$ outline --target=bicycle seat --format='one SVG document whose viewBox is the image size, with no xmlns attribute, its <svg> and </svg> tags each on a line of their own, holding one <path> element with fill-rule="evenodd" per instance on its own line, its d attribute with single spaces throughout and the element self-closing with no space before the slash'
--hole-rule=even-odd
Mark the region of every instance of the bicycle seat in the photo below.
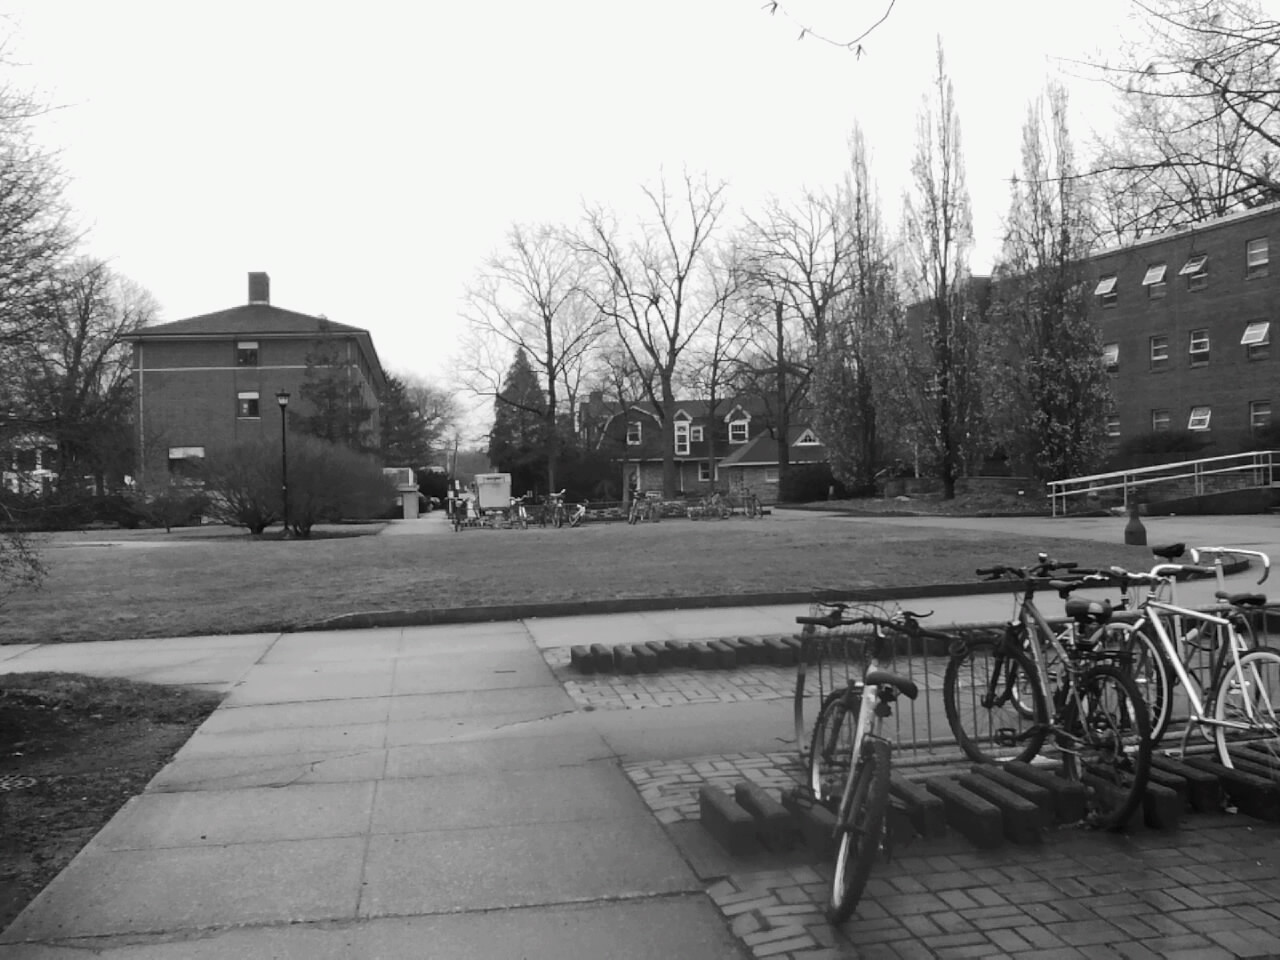
<svg viewBox="0 0 1280 960">
<path fill-rule="evenodd" d="M 886 685 L 894 687 L 911 700 L 915 700 L 918 695 L 918 688 L 915 682 L 907 678 L 885 671 L 875 670 L 869 672 L 865 678 L 865 683 L 872 685 Z"/>
<path fill-rule="evenodd" d="M 1254 593 L 1230 593 L 1226 591 L 1216 591 L 1214 596 L 1218 599 L 1235 606 L 1264 606 L 1267 602 L 1266 594 Z"/>
<path fill-rule="evenodd" d="M 1180 558 L 1185 552 L 1185 544 L 1180 542 L 1174 544 L 1152 547 L 1151 551 L 1154 556 L 1170 561 Z"/>
<path fill-rule="evenodd" d="M 1110 602 L 1106 599 L 1097 600 L 1079 598 L 1067 600 L 1065 607 L 1065 614 L 1071 619 L 1083 625 L 1098 625 L 1106 623 L 1111 619 L 1112 609 Z"/>
</svg>

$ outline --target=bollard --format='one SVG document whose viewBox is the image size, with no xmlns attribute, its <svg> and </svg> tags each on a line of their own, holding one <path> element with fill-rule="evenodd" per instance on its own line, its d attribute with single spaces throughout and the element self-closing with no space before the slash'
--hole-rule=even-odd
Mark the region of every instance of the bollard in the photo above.
<svg viewBox="0 0 1280 960">
<path fill-rule="evenodd" d="M 1129 518 L 1124 531 L 1124 544 L 1129 545 L 1147 545 L 1147 540 L 1146 530 L 1139 517 L 1139 504 L 1133 500 L 1129 505 Z"/>
</svg>

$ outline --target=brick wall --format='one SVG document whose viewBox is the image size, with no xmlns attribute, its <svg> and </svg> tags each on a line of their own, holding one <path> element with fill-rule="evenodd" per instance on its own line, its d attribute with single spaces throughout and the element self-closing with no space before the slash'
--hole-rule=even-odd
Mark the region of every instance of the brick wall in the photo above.
<svg viewBox="0 0 1280 960">
<path fill-rule="evenodd" d="M 1250 427 L 1250 401 L 1280 402 L 1276 383 L 1280 366 L 1280 208 L 1266 213 L 1227 220 L 1093 258 L 1093 283 L 1111 273 L 1118 277 L 1116 306 L 1103 308 L 1096 297 L 1094 313 L 1104 342 L 1119 345 L 1119 370 L 1111 378 L 1122 439 L 1150 432 L 1152 410 L 1168 409 L 1171 429 L 1186 430 L 1192 406 L 1209 405 L 1213 411 L 1209 430 L 1203 437 L 1213 443 L 1204 455 L 1233 452 Z M 1248 322 L 1272 320 L 1270 357 L 1251 360 L 1240 339 Z M 1246 242 L 1257 237 L 1269 237 L 1270 275 L 1254 279 L 1246 279 Z M 1206 254 L 1207 284 L 1196 291 L 1177 273 L 1193 254 Z M 1152 299 L 1141 283 L 1150 264 L 1166 263 L 1165 297 Z M 1211 351 L 1206 365 L 1193 366 L 1189 349 L 1192 330 L 1208 330 Z M 1150 362 L 1150 337 L 1168 336 L 1169 361 L 1156 370 Z"/>
<path fill-rule="evenodd" d="M 137 480 L 145 486 L 167 481 L 169 447 L 204 447 L 207 452 L 230 443 L 262 436 L 279 438 L 281 413 L 274 394 L 283 389 L 291 393 L 290 410 L 302 412 L 306 406 L 301 397 L 307 354 L 314 349 L 315 339 L 271 339 L 247 336 L 205 340 L 145 341 L 134 346 L 135 419 L 140 456 Z M 259 418 L 238 418 L 237 402 L 239 392 L 259 393 Z M 258 365 L 236 366 L 236 344 L 244 339 L 258 342 Z M 376 409 L 376 395 L 362 368 L 356 368 L 365 402 Z M 344 337 L 346 354 L 354 360 L 360 354 L 352 339 Z M 370 425 L 376 437 L 379 422 L 376 413 Z"/>
</svg>

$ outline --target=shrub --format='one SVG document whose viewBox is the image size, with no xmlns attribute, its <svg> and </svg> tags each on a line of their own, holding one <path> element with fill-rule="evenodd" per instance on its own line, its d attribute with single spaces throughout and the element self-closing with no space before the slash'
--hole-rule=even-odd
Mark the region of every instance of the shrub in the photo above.
<svg viewBox="0 0 1280 960">
<path fill-rule="evenodd" d="M 288 468 L 289 484 L 289 528 L 299 537 L 308 537 L 315 523 L 345 519 L 374 519 L 384 514 L 397 495 L 395 484 L 383 474 L 381 466 L 372 456 L 358 453 L 345 446 L 330 443 L 311 437 L 297 437 L 290 443 Z"/>
<path fill-rule="evenodd" d="M 203 489 L 189 483 L 172 483 L 160 489 L 135 495 L 130 502 L 133 516 L 141 518 L 152 525 L 165 527 L 167 532 L 176 526 L 199 525 L 210 504 L 210 499 Z"/>
<path fill-rule="evenodd" d="M 198 467 L 196 475 L 209 495 L 208 514 L 218 521 L 247 528 L 251 534 L 260 535 L 270 525 L 280 520 L 282 507 L 281 458 L 278 446 L 262 438 L 240 442 L 219 450 L 214 450 Z"/>
</svg>

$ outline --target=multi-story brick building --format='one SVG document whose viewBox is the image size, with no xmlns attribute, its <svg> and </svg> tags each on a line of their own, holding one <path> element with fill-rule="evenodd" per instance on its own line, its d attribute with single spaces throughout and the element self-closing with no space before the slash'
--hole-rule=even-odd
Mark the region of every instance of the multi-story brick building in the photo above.
<svg viewBox="0 0 1280 960">
<path fill-rule="evenodd" d="M 1189 429 L 1205 439 L 1204 456 L 1236 452 L 1248 442 L 1252 432 L 1271 423 L 1280 388 L 1280 353 L 1271 349 L 1271 326 L 1280 316 L 1280 270 L 1270 267 L 1271 252 L 1280 252 L 1280 203 L 1093 254 L 1090 258 L 1095 310 L 1116 405 L 1106 425 L 1115 444 L 1152 432 Z"/>
<path fill-rule="evenodd" d="M 277 392 L 289 392 L 289 409 L 306 415 L 308 411 L 301 394 L 310 356 L 324 355 L 357 387 L 362 404 L 375 410 L 369 427 L 375 439 L 378 431 L 377 398 L 386 380 L 368 330 L 276 307 L 270 303 L 268 274 L 249 273 L 249 303 L 217 312 L 145 328 L 128 337 L 133 344 L 134 416 L 139 463 L 136 481 L 143 486 L 165 483 L 172 474 L 181 473 L 186 461 L 247 437 L 280 436 L 282 411 L 277 401 Z"/>
</svg>

